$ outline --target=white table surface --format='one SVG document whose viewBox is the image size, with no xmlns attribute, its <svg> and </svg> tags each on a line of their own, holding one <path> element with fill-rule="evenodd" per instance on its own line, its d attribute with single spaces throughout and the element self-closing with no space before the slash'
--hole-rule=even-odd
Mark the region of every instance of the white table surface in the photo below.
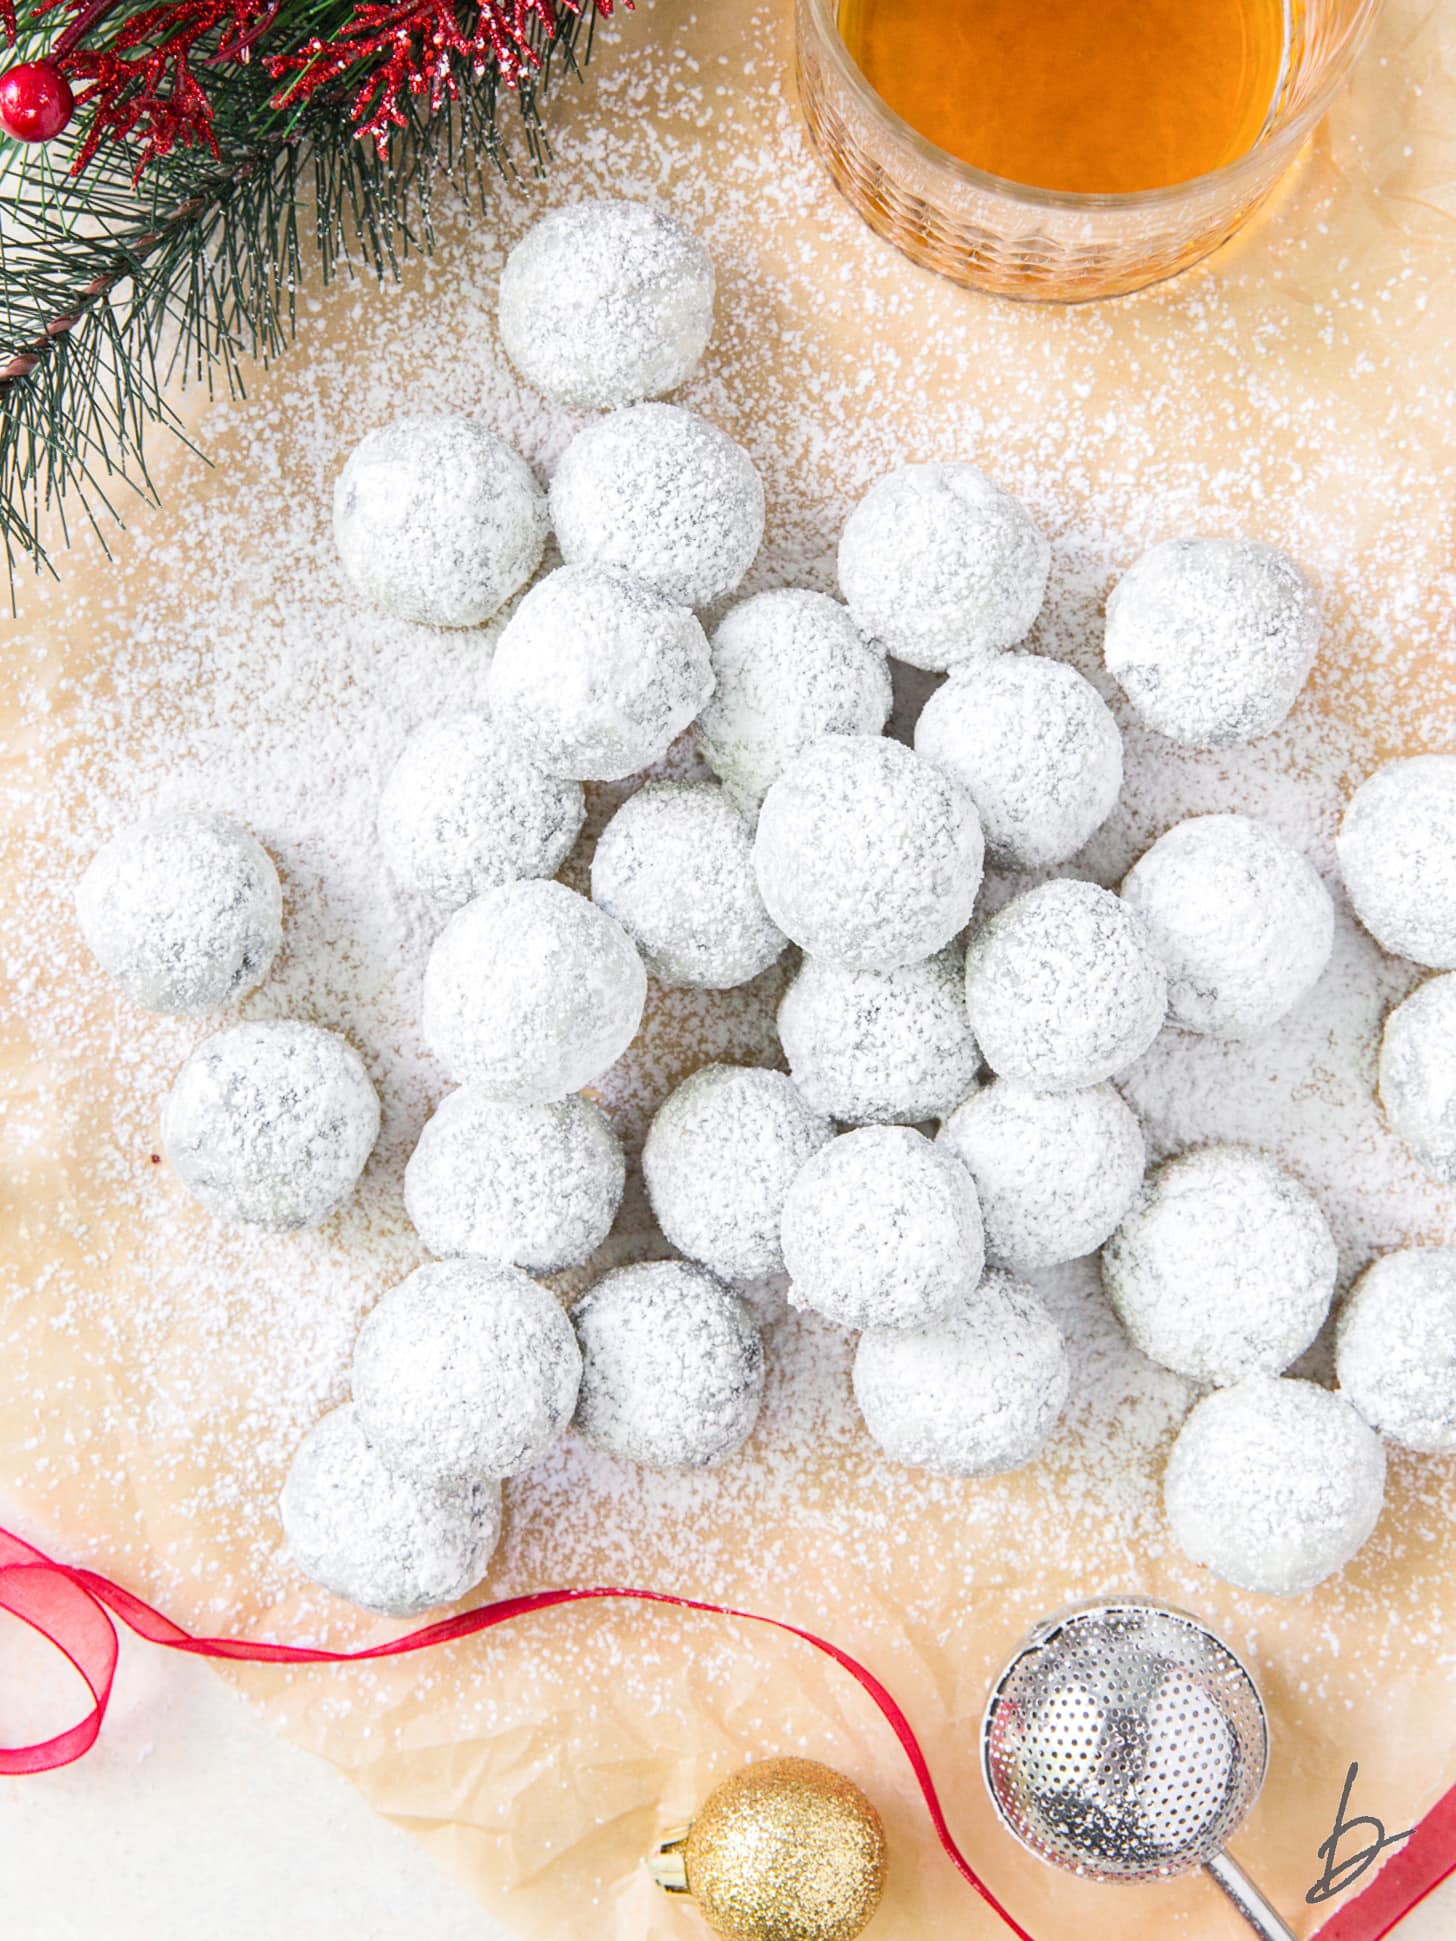
<svg viewBox="0 0 1456 1941">
<path fill-rule="evenodd" d="M 53 1773 L 0 1781 L 0 1934 L 37 1941 L 222 1941 L 258 1941 L 266 1935 L 305 1941 L 507 1941 L 502 1932 L 409 1835 L 381 1819 L 335 1769 L 279 1739 L 239 1695 L 204 1664 L 131 1640 L 125 1632 L 111 1708 L 98 1746 L 82 1762 Z M 0 1739 L 15 1744 L 47 1735 L 77 1716 L 80 1684 L 56 1656 L 19 1623 L 0 1614 Z M 0 1501 L 0 1520 L 27 1531 L 24 1520 L 8 1517 Z"/>
<path fill-rule="evenodd" d="M 266 1934 L 329 1941 L 502 1941 L 501 1931 L 407 1834 L 381 1820 L 341 1774 L 277 1738 L 209 1668 L 134 1645 L 124 1648 L 116 1699 L 100 1744 L 82 1763 L 56 1773 L 0 1781 L 0 1864 L 4 1880 L 4 1931 L 38 1941 L 80 1941 L 92 1934 L 114 1941 L 257 1941 Z M 10 1737 L 12 1670 L 22 1659 L 5 1626 L 0 1646 L 0 1687 Z"/>
</svg>

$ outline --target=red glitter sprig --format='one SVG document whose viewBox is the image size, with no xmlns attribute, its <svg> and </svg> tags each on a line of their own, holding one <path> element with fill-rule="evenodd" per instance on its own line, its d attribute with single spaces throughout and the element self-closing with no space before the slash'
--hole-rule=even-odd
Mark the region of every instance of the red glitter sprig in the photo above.
<svg viewBox="0 0 1456 1941">
<path fill-rule="evenodd" d="M 406 124 L 410 98 L 426 97 L 432 111 L 458 99 L 463 85 L 494 67 L 504 85 L 513 90 L 543 65 L 538 42 L 555 38 L 561 13 L 611 15 L 615 0 L 359 0 L 336 36 L 314 36 L 293 50 L 263 56 L 268 76 L 283 83 L 272 104 L 282 110 L 310 101 L 325 89 L 353 90 L 341 111 L 383 154 L 395 129 Z M 107 40 L 98 32 L 121 0 L 40 0 L 34 18 L 69 14 L 70 20 L 45 59 L 75 91 L 75 110 L 89 110 L 89 124 L 72 161 L 71 174 L 79 175 L 107 143 L 136 145 L 135 180 L 153 162 L 180 147 L 202 146 L 219 155 L 212 100 L 197 67 L 246 60 L 275 26 L 286 0 L 160 0 L 127 15 Z M 16 0 L 0 0 L 0 22 L 11 42 L 16 38 Z"/>
<path fill-rule="evenodd" d="M 294 77 L 275 98 L 275 105 L 286 108 L 311 98 L 325 87 L 361 77 L 347 110 L 359 134 L 372 139 L 383 154 L 393 131 L 407 122 L 407 98 L 426 96 L 432 112 L 457 99 L 464 79 L 480 77 L 493 61 L 504 84 L 512 90 L 542 63 L 532 37 L 533 24 L 550 40 L 558 30 L 554 0 L 473 0 L 463 13 L 454 0 L 361 0 L 350 19 L 333 40 L 314 38 L 292 53 L 267 57 L 266 68 L 272 78 Z M 565 13 L 580 14 L 585 0 L 558 0 Z M 614 0 L 590 0 L 599 15 L 611 15 Z"/>
<path fill-rule="evenodd" d="M 279 0 L 162 0 L 129 15 L 105 43 L 87 44 L 115 7 L 116 0 L 45 0 L 35 10 L 37 19 L 70 13 L 70 23 L 49 52 L 49 63 L 75 87 L 75 106 L 90 111 L 89 125 L 72 161 L 71 174 L 81 173 L 105 143 L 137 141 L 136 177 L 153 161 L 179 146 L 200 145 L 218 154 L 211 99 L 193 69 L 196 61 L 246 60 L 255 41 L 273 23 Z M 7 14 L 7 29 L 13 39 L 13 17 Z"/>
</svg>

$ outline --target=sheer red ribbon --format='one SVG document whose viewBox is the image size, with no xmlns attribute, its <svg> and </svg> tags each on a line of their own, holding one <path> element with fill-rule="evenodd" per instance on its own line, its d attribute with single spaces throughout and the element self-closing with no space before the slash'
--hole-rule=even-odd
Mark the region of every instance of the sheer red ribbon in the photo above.
<svg viewBox="0 0 1456 1941">
<path fill-rule="evenodd" d="M 869 1669 L 832 1642 L 788 1622 L 667 1593 L 630 1588 L 590 1587 L 548 1590 L 499 1600 L 416 1630 L 390 1642 L 346 1652 L 235 1639 L 195 1636 L 118 1584 L 94 1572 L 58 1563 L 10 1532 L 0 1528 L 0 1605 L 47 1639 L 72 1664 L 91 1694 L 92 1708 L 80 1721 L 46 1741 L 22 1747 L 0 1747 L 0 1776 L 31 1774 L 62 1767 L 86 1755 L 99 1735 L 110 1698 L 118 1657 L 117 1617 L 137 1636 L 160 1646 L 206 1658 L 273 1664 L 342 1664 L 395 1657 L 459 1641 L 524 1616 L 569 1604 L 601 1600 L 626 1600 L 745 1620 L 787 1634 L 809 1645 L 847 1671 L 867 1693 L 895 1735 L 913 1771 L 938 1840 L 956 1870 L 1020 1941 L 1034 1940 L 985 1885 L 952 1837 L 923 1751 L 901 1706 Z"/>
</svg>

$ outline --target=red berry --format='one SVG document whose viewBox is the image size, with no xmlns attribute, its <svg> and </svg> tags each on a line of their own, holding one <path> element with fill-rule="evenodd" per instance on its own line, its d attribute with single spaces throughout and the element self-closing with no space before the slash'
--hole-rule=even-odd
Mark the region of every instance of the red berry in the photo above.
<svg viewBox="0 0 1456 1941">
<path fill-rule="evenodd" d="M 60 134 L 70 122 L 74 109 L 74 96 L 68 80 L 52 62 L 40 61 L 16 66 L 0 77 L 0 127 L 15 140 L 42 144 Z"/>
</svg>

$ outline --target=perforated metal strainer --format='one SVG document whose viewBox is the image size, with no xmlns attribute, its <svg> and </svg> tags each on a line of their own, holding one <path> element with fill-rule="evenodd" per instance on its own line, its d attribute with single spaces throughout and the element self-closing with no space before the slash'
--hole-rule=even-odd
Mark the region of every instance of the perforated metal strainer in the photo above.
<svg viewBox="0 0 1456 1941">
<path fill-rule="evenodd" d="M 1267 1713 L 1253 1679 L 1234 1652 L 1194 1617 L 1154 1601 L 1130 1597 L 1073 1608 L 1039 1626 L 1014 1656 L 993 1689 L 981 1730 L 983 1765 L 992 1800 L 1007 1827 L 1039 1858 L 1092 1879 L 1127 1882 L 1155 1880 L 1205 1867 L 1264 1941 L 1294 1941 L 1292 1933 L 1224 1849 L 1252 1806 L 1264 1779 L 1268 1749 Z"/>
</svg>

